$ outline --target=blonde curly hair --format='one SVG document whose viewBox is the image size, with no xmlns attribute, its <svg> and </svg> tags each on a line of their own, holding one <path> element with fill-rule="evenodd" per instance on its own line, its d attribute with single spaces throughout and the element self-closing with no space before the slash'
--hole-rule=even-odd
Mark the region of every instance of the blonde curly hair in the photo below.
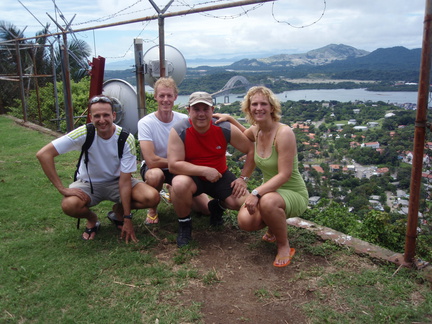
<svg viewBox="0 0 432 324">
<path fill-rule="evenodd" d="M 273 92 L 268 88 L 264 86 L 255 86 L 250 88 L 245 96 L 243 101 L 241 105 L 241 108 L 249 124 L 255 125 L 255 121 L 252 114 L 250 110 L 251 100 L 252 97 L 257 94 L 261 94 L 265 96 L 268 100 L 272 108 L 271 114 L 272 120 L 278 122 L 281 118 L 281 106 L 280 102 Z"/>
</svg>

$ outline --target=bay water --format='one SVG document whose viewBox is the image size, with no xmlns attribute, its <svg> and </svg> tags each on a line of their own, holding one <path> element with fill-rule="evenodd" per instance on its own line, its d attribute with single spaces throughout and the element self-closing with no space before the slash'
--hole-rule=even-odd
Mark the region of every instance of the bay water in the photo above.
<svg viewBox="0 0 432 324">
<path fill-rule="evenodd" d="M 310 101 L 328 101 L 333 100 L 341 102 L 350 102 L 361 101 L 365 102 L 370 101 L 374 102 L 381 101 L 386 103 L 401 104 L 409 103 L 412 104 L 417 104 L 418 92 L 401 92 L 381 91 L 383 92 L 368 91 L 364 89 L 319 89 L 321 90 L 311 89 L 307 90 L 298 90 L 286 91 L 282 93 L 276 94 L 279 100 L 283 102 L 290 100 L 295 101 L 303 100 Z M 216 97 L 216 104 L 231 103 L 238 101 L 242 101 L 244 94 L 231 94 L 228 96 L 220 96 Z M 178 97 L 175 103 L 179 105 L 187 105 L 189 97 L 188 95 L 183 95 Z"/>
</svg>

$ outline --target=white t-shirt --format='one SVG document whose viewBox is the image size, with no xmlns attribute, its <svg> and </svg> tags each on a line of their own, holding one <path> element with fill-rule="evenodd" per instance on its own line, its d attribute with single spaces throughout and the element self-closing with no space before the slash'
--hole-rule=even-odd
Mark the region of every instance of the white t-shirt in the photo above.
<svg viewBox="0 0 432 324">
<path fill-rule="evenodd" d="M 187 118 L 189 117 L 185 114 L 173 111 L 173 118 L 171 122 L 167 123 L 162 122 L 156 117 L 155 112 L 149 114 L 139 120 L 138 125 L 138 141 L 152 141 L 155 149 L 155 154 L 160 157 L 167 158 L 168 137 L 171 129 L 174 124 L 183 119 Z"/>
<path fill-rule="evenodd" d="M 97 130 L 92 144 L 88 151 L 89 160 L 88 165 L 88 172 L 93 183 L 99 183 L 116 180 L 120 175 L 120 172 L 127 173 L 137 172 L 135 137 L 130 133 L 123 150 L 123 156 L 120 162 L 118 155 L 118 146 L 117 142 L 122 128 L 116 124 L 116 130 L 113 136 L 106 140 L 97 135 Z M 52 141 L 52 143 L 59 154 L 63 154 L 72 151 L 81 151 L 83 145 L 85 141 L 87 132 L 85 124 L 84 125 L 59 138 Z M 77 179 L 89 182 L 89 178 L 84 161 L 84 153 L 83 155 L 78 172 Z"/>
</svg>

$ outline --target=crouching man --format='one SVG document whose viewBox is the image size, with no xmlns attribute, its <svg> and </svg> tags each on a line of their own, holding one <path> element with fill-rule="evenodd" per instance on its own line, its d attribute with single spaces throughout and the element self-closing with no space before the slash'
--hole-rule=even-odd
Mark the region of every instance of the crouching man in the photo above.
<svg viewBox="0 0 432 324">
<path fill-rule="evenodd" d="M 168 161 L 169 171 L 177 176 L 172 179 L 171 197 L 174 209 L 178 217 L 179 227 L 177 242 L 178 247 L 186 246 L 192 238 L 192 221 L 190 215 L 193 198 L 203 193 L 215 198 L 208 203 L 211 225 L 221 225 L 223 213 L 226 208 L 238 210 L 244 202 L 247 191 L 246 181 L 255 167 L 253 156 L 254 150 L 252 142 L 235 126 L 227 122 L 222 122 L 216 125 L 212 117 L 214 110 L 213 101 L 211 95 L 205 92 L 195 92 L 190 95 L 188 110 L 189 118 L 176 123 L 170 132 L 168 146 Z M 226 151 L 228 143 L 242 152 L 247 154 L 246 162 L 242 171 L 242 175 L 238 178 L 228 170 L 226 159 Z"/>
<path fill-rule="evenodd" d="M 131 240 L 138 243 L 132 223 L 132 209 L 139 209 L 156 207 L 160 199 L 158 191 L 140 180 L 132 178 L 132 173 L 137 171 L 135 139 L 133 135 L 129 134 L 124 145 L 121 160 L 119 156 L 118 141 L 122 128 L 114 123 L 116 116 L 111 98 L 104 96 L 95 96 L 89 100 L 88 107 L 91 122 L 95 129 L 95 135 L 92 143 L 88 151 L 88 162 L 82 153 L 80 164 L 75 181 L 68 187 L 64 187 L 55 167 L 55 157 L 74 150 L 81 151 L 87 137 L 88 128 L 84 125 L 42 147 L 36 155 L 45 174 L 63 197 L 61 206 L 64 213 L 69 216 L 79 219 L 83 218 L 87 220 L 85 232 L 81 236 L 83 240 L 93 240 L 101 226 L 97 216 L 90 208 L 105 200 L 109 200 L 114 202 L 115 221 L 121 230 L 121 237 L 127 243 Z"/>
</svg>

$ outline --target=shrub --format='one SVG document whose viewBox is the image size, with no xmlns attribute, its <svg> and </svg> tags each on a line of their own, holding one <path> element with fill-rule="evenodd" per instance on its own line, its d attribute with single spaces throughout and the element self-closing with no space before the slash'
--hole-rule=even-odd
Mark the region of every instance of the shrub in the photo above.
<svg viewBox="0 0 432 324">
<path fill-rule="evenodd" d="M 302 217 L 318 224 L 328 227 L 346 234 L 350 234 L 357 231 L 357 228 L 360 226 L 354 214 L 349 212 L 348 208 L 341 205 L 333 201 L 326 206 L 325 201 L 316 207 L 308 210 L 304 213 Z"/>
</svg>

